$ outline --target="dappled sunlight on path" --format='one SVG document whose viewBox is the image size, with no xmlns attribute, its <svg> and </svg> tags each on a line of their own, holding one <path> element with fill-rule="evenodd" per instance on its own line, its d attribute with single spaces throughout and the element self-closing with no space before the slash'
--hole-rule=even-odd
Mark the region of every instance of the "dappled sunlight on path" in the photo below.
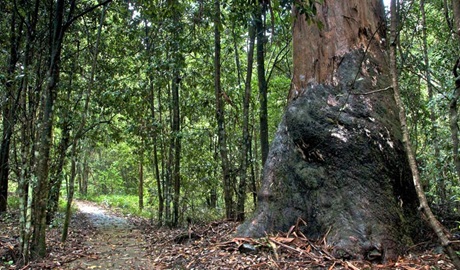
<svg viewBox="0 0 460 270">
<path fill-rule="evenodd" d="M 76 201 L 75 204 L 79 211 L 87 216 L 91 223 L 98 229 L 113 228 L 128 229 L 132 229 L 132 227 L 125 218 L 116 216 L 110 213 L 106 210 L 94 204 L 88 202 L 82 201 Z"/>
<path fill-rule="evenodd" d="M 88 249 L 88 255 L 82 257 L 66 266 L 64 269 L 151 269 L 151 264 L 146 252 L 147 245 L 144 241 L 141 232 L 128 222 L 126 218 L 120 217 L 92 203 L 83 201 L 78 201 L 74 204 L 94 228 L 85 243 Z"/>
</svg>

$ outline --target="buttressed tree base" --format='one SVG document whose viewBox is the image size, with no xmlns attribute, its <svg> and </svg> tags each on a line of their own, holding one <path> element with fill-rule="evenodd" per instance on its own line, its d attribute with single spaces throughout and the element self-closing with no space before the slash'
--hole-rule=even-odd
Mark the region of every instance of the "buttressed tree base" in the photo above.
<svg viewBox="0 0 460 270">
<path fill-rule="evenodd" d="M 371 258 L 379 260 L 393 260 L 404 251 L 404 247 L 412 243 L 412 236 L 419 221 L 417 214 L 417 199 L 403 145 L 401 141 L 401 128 L 391 86 L 388 57 L 386 51 L 384 10 L 381 1 L 326 1 L 317 7 L 317 14 L 312 23 L 308 23 L 298 10 L 293 12 L 296 17 L 293 34 L 294 50 L 294 72 L 293 85 L 289 95 L 289 103 L 274 139 L 264 169 L 263 184 L 259 193 L 259 204 L 253 217 L 239 227 L 238 234 L 246 236 L 259 237 L 273 231 L 287 231 L 300 218 L 307 222 L 301 229 L 308 237 L 315 238 L 326 237 L 328 244 L 333 246 L 335 256 L 343 258 Z"/>
</svg>

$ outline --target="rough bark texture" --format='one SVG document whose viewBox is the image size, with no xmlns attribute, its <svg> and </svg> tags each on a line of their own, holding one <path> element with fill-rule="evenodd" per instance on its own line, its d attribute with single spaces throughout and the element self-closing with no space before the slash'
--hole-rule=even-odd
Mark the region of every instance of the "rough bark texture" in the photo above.
<svg viewBox="0 0 460 270">
<path fill-rule="evenodd" d="M 303 17 L 298 16 L 294 28 L 294 83 L 289 96 L 290 102 L 276 134 L 264 169 L 263 185 L 259 193 L 259 205 L 254 217 L 239 228 L 239 234 L 249 236 L 263 236 L 266 232 L 287 231 L 300 217 L 308 223 L 303 229 L 306 235 L 313 238 L 322 237 L 327 233 L 327 243 L 334 246 L 334 255 L 345 258 L 370 258 L 384 260 L 395 259 L 411 241 L 411 228 L 415 223 L 416 196 L 402 142 L 397 108 L 392 95 L 387 59 L 384 50 L 384 35 L 383 7 L 379 1 L 326 1 L 318 9 L 318 17 L 324 26 L 320 31 L 315 24 L 308 24 Z"/>
</svg>

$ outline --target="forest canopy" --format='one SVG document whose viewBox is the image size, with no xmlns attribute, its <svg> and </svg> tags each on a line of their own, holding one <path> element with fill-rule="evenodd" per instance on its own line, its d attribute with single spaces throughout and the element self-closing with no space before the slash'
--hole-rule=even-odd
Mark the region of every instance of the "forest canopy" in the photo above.
<svg viewBox="0 0 460 270">
<path fill-rule="evenodd" d="M 257 195 L 262 184 L 263 170 L 275 134 L 286 108 L 293 83 L 293 26 L 295 22 L 290 1 L 178 1 L 95 1 L 91 0 L 21 1 L 14 0 L 1 4 L 0 33 L 1 46 L 0 93 L 1 140 L 0 149 L 0 212 L 6 212 L 13 198 L 18 198 L 21 215 L 21 250 L 34 256 L 44 256 L 46 228 L 54 219 L 60 199 L 68 202 L 68 214 L 74 196 L 95 197 L 108 194 L 137 196 L 139 209 L 161 225 L 175 226 L 186 223 L 188 218 L 201 222 L 223 218 L 241 220 L 249 218 L 259 202 Z M 458 115 L 457 106 L 460 90 L 455 84 L 460 39 L 456 22 L 456 1 L 443 0 L 417 1 L 397 1 L 398 19 L 397 68 L 402 98 L 407 115 L 410 138 L 429 204 L 448 228 L 458 227 L 460 160 L 458 149 Z M 298 1 L 298 7 L 308 23 L 326 27 L 315 19 L 316 6 L 325 1 Z M 386 26 L 389 30 L 389 13 L 386 9 Z M 382 38 L 387 48 L 391 44 Z"/>
</svg>

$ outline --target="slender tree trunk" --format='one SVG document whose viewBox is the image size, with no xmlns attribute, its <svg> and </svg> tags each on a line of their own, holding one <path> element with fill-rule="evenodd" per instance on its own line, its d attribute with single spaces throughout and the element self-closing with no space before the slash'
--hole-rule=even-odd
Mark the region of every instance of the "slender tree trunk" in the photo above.
<svg viewBox="0 0 460 270">
<path fill-rule="evenodd" d="M 62 234 L 61 238 L 61 242 L 65 242 L 67 238 L 68 234 L 68 230 L 70 223 L 72 213 L 71 212 L 71 208 L 73 200 L 74 194 L 75 185 L 76 171 L 76 166 L 77 152 L 78 140 L 74 139 L 72 145 L 70 157 L 71 161 L 71 168 L 70 173 L 67 189 L 67 200 L 65 212 L 65 216 L 64 221 Z"/>
<path fill-rule="evenodd" d="M 392 86 L 394 91 L 394 95 L 396 103 L 399 108 L 399 117 L 401 124 L 403 142 L 411 170 L 414 184 L 416 190 L 420 205 L 419 209 L 423 211 L 426 216 L 431 227 L 438 237 L 442 245 L 446 250 L 453 263 L 457 269 L 460 269 L 460 260 L 450 244 L 450 242 L 445 234 L 441 225 L 432 212 L 429 206 L 421 184 L 420 175 L 415 156 L 413 153 L 410 140 L 406 118 L 405 109 L 400 96 L 396 63 L 396 47 L 398 35 L 397 33 L 398 25 L 396 6 L 396 0 L 391 0 L 391 19 L 390 30 L 391 34 L 390 41 L 390 69 L 392 80 Z"/>
<path fill-rule="evenodd" d="M 165 145 L 164 149 L 167 149 L 167 153 L 166 168 L 166 173 L 164 183 L 164 189 L 163 187 L 165 202 L 165 219 L 167 226 L 171 226 L 172 224 L 171 205 L 172 201 L 172 191 L 173 177 L 174 155 L 173 138 L 174 134 L 172 134 L 172 130 L 170 130 L 169 135 L 169 144 L 166 148 L 168 142 L 165 140 Z M 171 90 L 168 85 L 168 91 L 167 100 L 171 101 L 168 103 L 169 115 L 169 127 L 172 128 L 172 116 L 173 118 L 172 107 Z"/>
<path fill-rule="evenodd" d="M 20 169 L 18 186 L 20 202 L 20 249 L 23 261 L 25 265 L 30 261 L 32 229 L 33 207 L 34 194 L 33 189 L 36 178 L 32 173 L 32 169 L 36 165 L 34 155 L 36 145 L 34 144 L 36 120 L 36 115 L 38 108 L 38 101 L 35 95 L 31 90 L 29 86 L 29 77 L 32 57 L 34 49 L 34 45 L 35 36 L 31 34 L 35 32 L 38 11 L 39 1 L 35 1 L 34 11 L 29 15 L 30 20 L 28 23 L 29 27 L 27 33 L 24 55 L 24 62 L 23 71 L 25 75 L 22 80 L 20 94 L 19 105 L 22 109 L 21 118 L 20 140 L 21 138 L 20 157 L 21 169 Z M 37 69 L 36 85 L 37 93 L 41 93 L 40 75 L 40 68 Z M 38 58 L 37 65 L 39 67 L 41 55 L 35 55 L 34 59 Z"/>
<path fill-rule="evenodd" d="M 247 54 L 248 61 L 247 66 L 247 70 L 245 84 L 245 91 L 243 101 L 243 125 L 242 127 L 243 131 L 243 135 L 241 151 L 241 165 L 240 180 L 238 189 L 237 210 L 237 220 L 241 221 L 245 219 L 245 209 L 246 193 L 247 171 L 249 163 L 248 156 L 249 150 L 251 145 L 250 141 L 251 141 L 249 130 L 249 126 L 251 91 L 251 83 L 253 64 L 255 34 L 255 28 L 250 21 L 249 28 L 249 48 Z"/>
<path fill-rule="evenodd" d="M 451 19 L 449 17 L 449 8 L 450 10 L 448 2 L 451 2 L 447 0 L 443 0 L 444 17 L 445 17 L 447 25 L 448 25 L 449 29 L 450 29 L 452 30 L 453 26 L 452 28 Z"/>
<path fill-rule="evenodd" d="M 11 15 L 10 32 L 10 53 L 7 68 L 7 79 L 5 85 L 6 92 L 3 93 L 5 102 L 1 109 L 2 115 L 1 114 L 3 127 L 2 130 L 2 137 L 0 145 L 0 213 L 7 210 L 8 187 L 9 171 L 9 158 L 11 139 L 14 129 L 16 123 L 17 115 L 16 109 L 19 104 L 19 100 L 21 92 L 21 88 L 14 83 L 15 70 L 19 59 L 20 41 L 21 35 L 23 28 L 23 22 L 17 22 L 16 17 L 17 13 L 13 11 Z M 30 34 L 27 34 L 28 39 L 30 42 Z M 30 27 L 34 27 L 32 24 Z"/>
<path fill-rule="evenodd" d="M 78 151 L 78 145 L 85 133 L 85 129 L 87 121 L 87 117 L 89 112 L 89 105 L 92 91 L 94 83 L 94 79 L 96 72 L 97 63 L 97 59 L 99 51 L 99 45 L 101 37 L 101 33 L 106 12 L 108 5 L 104 5 L 102 9 L 101 14 L 97 35 L 95 46 L 93 53 L 92 60 L 90 75 L 90 79 L 88 83 L 83 109 L 81 122 L 75 131 L 75 134 L 72 142 L 71 157 L 71 167 L 70 178 L 68 182 L 67 197 L 65 217 L 62 234 L 61 241 L 64 242 L 66 241 L 68 234 L 68 228 L 70 224 L 71 214 L 71 208 L 73 200 L 75 189 L 76 168 L 76 164 L 78 156 L 77 149 Z"/>
<path fill-rule="evenodd" d="M 159 169 L 159 163 L 158 158 L 157 147 L 155 141 L 154 142 L 153 154 L 154 156 L 154 164 L 153 164 L 155 171 L 156 180 L 157 184 L 158 200 L 158 222 L 160 226 L 162 225 L 163 221 L 164 203 L 164 199 L 162 185 L 161 177 Z"/>
<path fill-rule="evenodd" d="M 172 62 L 170 91 L 168 97 L 170 101 L 170 122 L 171 132 L 169 150 L 168 171 L 166 189 L 163 189 L 166 193 L 165 197 L 166 201 L 166 218 L 170 226 L 174 226 L 178 225 L 181 182 L 180 167 L 181 140 L 180 127 L 180 95 L 179 95 L 181 76 L 181 70 L 183 63 L 183 58 L 180 46 L 179 46 L 181 37 L 182 27 L 180 8 L 180 2 L 176 0 L 168 0 L 167 4 L 170 11 L 171 27 L 169 30 L 172 39 L 168 52 Z M 170 204 L 172 201 L 172 214 L 170 211 Z"/>
<path fill-rule="evenodd" d="M 144 178 L 143 165 L 144 161 L 143 160 L 143 149 L 142 149 L 140 154 L 139 161 L 139 176 L 138 195 L 138 202 L 139 210 L 142 211 L 144 207 L 144 199 L 143 201 L 144 193 Z M 144 147 L 142 146 L 141 146 L 142 148 Z"/>
<path fill-rule="evenodd" d="M 252 141 L 251 139 L 249 146 L 249 151 L 248 156 L 249 154 L 249 160 L 251 160 L 251 162 L 249 164 L 250 169 L 251 189 L 252 196 L 254 208 L 256 208 L 257 204 L 257 189 L 258 191 L 257 184 L 257 177 L 255 171 L 255 162 L 252 162 L 252 160 L 254 160 L 252 148 Z M 251 135 L 253 132 L 254 131 L 251 131 Z"/>
<path fill-rule="evenodd" d="M 172 176 L 174 188 L 173 203 L 173 226 L 177 226 L 178 222 L 179 214 L 179 204 L 181 183 L 180 166 L 181 141 L 180 134 L 180 115 L 179 90 L 180 76 L 177 66 L 177 70 L 173 80 L 172 87 L 172 104 L 173 108 L 172 131 L 172 141 L 171 145 L 173 149 L 174 153 L 173 169 Z"/>
<path fill-rule="evenodd" d="M 28 264 L 30 257 L 30 240 L 32 232 L 32 215 L 33 187 L 33 180 L 35 180 L 31 174 L 31 169 L 33 166 L 35 161 L 33 157 L 34 147 L 33 149 L 32 138 L 34 122 L 34 118 L 31 116 L 35 114 L 35 108 L 31 108 L 26 105 L 27 96 L 29 92 L 24 90 L 28 89 L 27 84 L 27 78 L 24 78 L 23 89 L 21 96 L 22 118 L 21 120 L 23 124 L 21 128 L 20 135 L 22 143 L 20 150 L 21 161 L 18 186 L 20 202 L 19 209 L 20 207 L 20 240 L 19 238 L 20 248 L 24 266 Z M 27 70 L 27 66 L 25 66 L 24 70 Z"/>
<path fill-rule="evenodd" d="M 158 222 L 161 227 L 163 221 L 164 201 L 164 197 L 160 172 L 159 167 L 158 151 L 157 146 L 158 142 L 157 137 L 161 132 L 161 130 L 155 129 L 152 135 L 153 139 L 152 143 L 153 145 L 153 166 L 157 185 L 158 199 Z M 149 102 L 152 122 L 152 126 L 156 126 L 156 121 L 157 121 L 156 117 L 155 108 L 155 95 L 153 77 L 149 76 L 150 80 L 149 85 L 150 93 L 149 98 Z M 159 97 L 158 98 L 158 103 L 161 104 Z M 161 117 L 157 120 L 161 122 Z M 161 106 L 159 106 L 159 110 L 161 110 Z M 160 89 L 159 92 L 160 94 Z"/>
<path fill-rule="evenodd" d="M 4 105 L 3 116 L 2 123 L 3 121 L 3 131 L 1 143 L 0 148 L 0 213 L 7 210 L 8 187 L 9 165 L 9 161 L 10 145 L 11 137 L 13 133 L 13 121 L 12 117 L 14 113 L 10 111 L 10 109 L 5 108 L 10 105 Z"/>
<path fill-rule="evenodd" d="M 460 166 L 459 145 L 459 141 L 458 134 L 459 136 L 458 115 L 458 101 L 460 97 L 460 85 L 456 85 L 452 98 L 449 105 L 449 115 L 450 123 L 451 135 L 453 146 L 453 158 L 454 164 L 456 169 L 457 177 L 460 178 Z M 452 1 L 454 22 L 453 27 L 454 32 L 460 45 L 460 5 L 459 1 Z M 459 63 L 457 62 L 454 67 L 455 82 L 460 79 L 458 74 L 456 74 L 459 67 Z"/>
<path fill-rule="evenodd" d="M 261 164 L 260 160 L 258 153 L 259 153 L 258 149 L 259 149 L 258 145 L 259 139 L 257 135 L 258 134 L 259 134 L 254 127 L 256 126 L 255 121 L 256 123 L 255 117 L 252 117 L 251 121 L 252 123 L 252 127 L 251 132 L 252 136 L 251 145 L 251 150 L 250 154 L 251 158 L 252 161 L 256 161 L 258 162 L 251 162 L 251 166 L 253 191 L 254 204 L 256 205 L 258 200 L 258 196 L 257 194 L 258 192 L 257 183 L 260 182 L 261 176 Z"/>
<path fill-rule="evenodd" d="M 60 194 L 60 190 L 62 183 L 63 178 L 62 174 L 64 166 L 66 161 L 68 148 L 70 145 L 71 118 L 69 110 L 67 108 L 63 108 L 62 116 L 61 117 L 62 121 L 62 125 L 60 127 L 62 131 L 61 138 L 57 149 L 56 158 L 51 168 L 50 183 L 50 191 L 48 200 L 47 211 L 46 223 L 50 224 L 54 216 L 58 209 L 58 205 Z M 67 104 L 70 104 L 71 96 L 71 92 L 73 80 L 72 81 L 73 75 L 72 73 L 69 80 L 69 90 L 67 91 L 66 100 Z M 75 66 L 74 64 L 71 73 L 75 70 Z"/>
<path fill-rule="evenodd" d="M 50 224 L 54 217 L 58 209 L 58 205 L 60 193 L 60 189 L 62 182 L 62 174 L 64 166 L 66 162 L 67 155 L 66 151 L 69 146 L 70 142 L 70 124 L 68 121 L 67 116 L 63 116 L 64 120 L 62 126 L 62 136 L 58 146 L 56 162 L 55 166 L 51 168 L 52 172 L 50 179 L 50 191 L 48 201 L 47 209 L 46 224 Z"/>
<path fill-rule="evenodd" d="M 257 37 L 257 71 L 259 94 L 259 104 L 260 108 L 259 112 L 260 138 L 261 155 L 262 159 L 262 165 L 264 165 L 268 155 L 269 150 L 268 129 L 268 120 L 267 97 L 267 83 L 265 75 L 265 39 L 266 41 L 264 20 L 266 9 L 264 1 L 259 1 L 259 6 L 256 10 L 255 23 L 255 29 Z"/>
<path fill-rule="evenodd" d="M 180 136 L 179 131 L 177 131 L 175 136 L 175 140 L 174 145 L 175 143 L 174 168 L 174 173 L 173 175 L 174 187 L 173 208 L 174 212 L 173 225 L 177 227 L 179 220 L 179 214 L 180 196 L 181 184 L 180 163 L 180 157 L 181 147 Z"/>
<path fill-rule="evenodd" d="M 60 72 L 59 69 L 62 45 L 64 34 L 63 20 L 65 7 L 65 0 L 57 0 L 53 17 L 53 27 L 51 33 L 52 37 L 50 45 L 50 54 L 47 84 L 43 92 L 41 101 L 42 105 L 41 111 L 41 115 L 39 119 L 39 134 L 37 155 L 37 169 L 35 173 L 37 179 L 37 183 L 35 188 L 34 205 L 34 229 L 31 249 L 33 257 L 44 257 L 46 254 L 46 213 L 49 190 L 49 168 L 52 133 L 54 105 L 59 77 Z"/>
<path fill-rule="evenodd" d="M 160 197 L 162 203 L 159 203 L 159 219 L 160 225 L 163 221 L 167 221 L 168 213 L 169 206 L 167 206 L 168 202 L 168 194 L 167 192 L 169 172 L 169 165 L 167 169 L 166 166 L 170 160 L 166 158 L 167 151 L 166 143 L 165 141 L 166 135 L 166 131 L 163 129 L 161 129 L 161 134 L 159 143 L 160 147 L 159 151 L 160 155 L 159 159 L 161 164 L 161 171 L 156 175 L 162 180 L 157 182 L 159 186 L 158 192 L 162 194 L 158 196 Z M 166 126 L 164 123 L 162 99 L 162 92 L 160 88 L 158 88 L 158 121 Z M 154 145 L 155 153 L 157 153 L 156 148 Z M 158 157 L 157 160 L 158 163 Z"/>
<path fill-rule="evenodd" d="M 231 180 L 228 157 L 228 152 L 225 128 L 224 105 L 222 100 L 221 77 L 221 42 L 220 33 L 221 21 L 220 0 L 214 0 L 214 46 L 215 50 L 214 59 L 214 83 L 216 103 L 216 116 L 218 128 L 219 151 L 220 153 L 223 182 L 224 198 L 226 213 L 226 218 L 230 219 L 234 218 L 233 191 Z"/>
<path fill-rule="evenodd" d="M 80 191 L 79 189 L 81 195 L 86 196 L 88 192 L 88 185 L 90 169 L 89 167 L 88 160 L 89 150 L 86 148 L 85 148 L 83 157 L 83 161 L 81 167 L 82 167 L 81 178 L 80 176 L 81 182 L 81 186 Z"/>
</svg>

